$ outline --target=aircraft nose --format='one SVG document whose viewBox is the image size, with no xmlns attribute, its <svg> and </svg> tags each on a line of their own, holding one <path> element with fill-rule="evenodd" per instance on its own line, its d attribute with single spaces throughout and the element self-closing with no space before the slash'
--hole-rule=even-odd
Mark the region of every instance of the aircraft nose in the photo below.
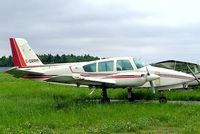
<svg viewBox="0 0 200 134">
<path fill-rule="evenodd" d="M 155 74 L 149 74 L 148 76 L 147 74 L 146 80 L 149 81 L 153 81 L 160 78 L 161 77 Z"/>
</svg>

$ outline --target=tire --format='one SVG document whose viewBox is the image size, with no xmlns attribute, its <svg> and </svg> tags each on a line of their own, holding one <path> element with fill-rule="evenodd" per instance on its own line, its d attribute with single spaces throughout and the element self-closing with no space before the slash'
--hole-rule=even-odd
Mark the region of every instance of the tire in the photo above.
<svg viewBox="0 0 200 134">
<path fill-rule="evenodd" d="M 136 94 L 132 93 L 130 98 L 127 98 L 129 102 L 134 102 L 135 100 L 135 95 Z"/>
<path fill-rule="evenodd" d="M 110 99 L 108 98 L 101 98 L 100 101 L 100 103 L 104 104 L 105 103 L 110 103 Z"/>
<path fill-rule="evenodd" d="M 159 98 L 159 102 L 162 104 L 168 103 L 167 102 L 167 98 L 163 96 Z"/>
</svg>

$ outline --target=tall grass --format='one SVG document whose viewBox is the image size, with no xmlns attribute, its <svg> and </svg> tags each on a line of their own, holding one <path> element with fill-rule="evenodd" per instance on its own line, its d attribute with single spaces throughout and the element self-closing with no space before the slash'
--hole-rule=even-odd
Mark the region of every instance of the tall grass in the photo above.
<svg viewBox="0 0 200 134">
<path fill-rule="evenodd" d="M 108 104 L 99 104 L 98 101 L 93 101 L 94 99 L 98 99 L 100 96 L 100 91 L 95 92 L 92 96 L 88 95 L 90 91 L 86 88 L 80 88 L 49 84 L 20 79 L 16 79 L 7 74 L 1 73 L 0 76 L 0 133 L 6 134 L 9 133 L 13 134 L 26 133 L 34 134 L 37 133 L 47 134 L 78 133 L 99 134 L 106 133 L 104 134 L 113 133 L 200 133 L 199 124 L 200 126 L 200 106 L 194 105 L 170 104 L 170 103 L 162 105 L 158 103 L 144 102 L 128 103 L 127 101 L 121 102 L 115 102 Z M 174 93 L 170 92 L 165 95 L 171 99 L 182 99 L 188 96 L 195 96 L 194 98 L 199 98 L 200 92 L 198 91 L 183 91 L 185 92 L 175 91 Z M 109 90 L 109 97 L 117 99 L 125 99 L 127 94 L 125 90 Z M 154 97 L 150 92 L 142 89 L 136 90 L 137 99 L 150 99 Z"/>
</svg>

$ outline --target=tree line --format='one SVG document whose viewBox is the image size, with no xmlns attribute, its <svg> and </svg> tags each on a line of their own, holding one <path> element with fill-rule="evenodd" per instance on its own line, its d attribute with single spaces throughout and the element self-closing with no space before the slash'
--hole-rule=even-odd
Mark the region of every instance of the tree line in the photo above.
<svg viewBox="0 0 200 134">
<path fill-rule="evenodd" d="M 99 59 L 98 57 L 91 56 L 88 54 L 77 56 L 72 54 L 68 55 L 62 54 L 64 55 L 60 55 L 56 54 L 58 55 L 46 54 L 41 54 L 37 56 L 39 57 L 39 58 L 44 64 L 61 63 L 65 63 L 80 62 L 91 61 Z M 3 56 L 1 57 L 0 58 L 0 67 L 9 67 L 13 66 L 13 61 L 12 56 Z"/>
</svg>

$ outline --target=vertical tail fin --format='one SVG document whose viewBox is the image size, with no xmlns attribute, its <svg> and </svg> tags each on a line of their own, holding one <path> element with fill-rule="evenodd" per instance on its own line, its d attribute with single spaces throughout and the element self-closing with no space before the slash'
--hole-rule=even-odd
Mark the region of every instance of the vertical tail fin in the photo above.
<svg viewBox="0 0 200 134">
<path fill-rule="evenodd" d="M 13 58 L 14 66 L 22 67 L 33 66 L 38 66 L 43 65 L 43 64 L 31 48 L 28 44 L 29 43 L 25 40 L 20 38 L 10 38 L 10 42 Z"/>
</svg>

